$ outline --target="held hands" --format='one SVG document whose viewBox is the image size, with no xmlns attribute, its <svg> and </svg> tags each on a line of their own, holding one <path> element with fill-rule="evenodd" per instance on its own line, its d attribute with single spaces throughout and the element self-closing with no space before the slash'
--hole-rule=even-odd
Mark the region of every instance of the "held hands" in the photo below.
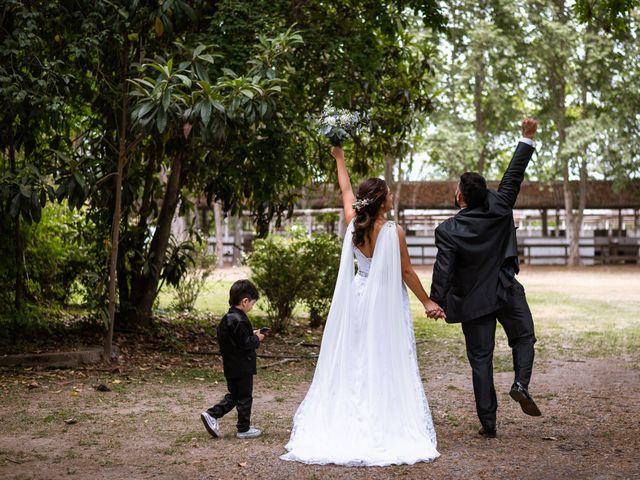
<svg viewBox="0 0 640 480">
<path fill-rule="evenodd" d="M 425 312 L 428 318 L 432 318 L 436 320 L 441 319 L 446 319 L 446 315 L 443 309 L 435 302 L 430 299 L 424 304 Z"/>
<path fill-rule="evenodd" d="M 528 138 L 533 139 L 537 130 L 538 125 L 538 121 L 532 118 L 525 118 L 522 122 L 521 126 L 522 130 L 522 136 Z"/>
</svg>

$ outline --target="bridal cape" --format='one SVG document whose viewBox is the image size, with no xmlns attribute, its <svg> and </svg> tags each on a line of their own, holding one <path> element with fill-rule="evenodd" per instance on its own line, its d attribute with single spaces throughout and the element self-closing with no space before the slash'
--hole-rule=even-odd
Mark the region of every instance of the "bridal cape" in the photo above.
<svg viewBox="0 0 640 480">
<path fill-rule="evenodd" d="M 395 224 L 388 221 L 379 233 L 373 256 L 370 260 L 352 245 L 353 221 L 349 226 L 344 240 L 338 277 L 324 332 L 315 374 L 308 393 L 296 412 L 291 436 L 282 459 L 314 464 L 335 464 L 351 466 L 380 466 L 431 461 L 439 456 L 432 419 L 419 373 L 408 296 L 402 280 L 399 241 Z M 354 274 L 354 253 L 358 260 L 358 274 Z"/>
</svg>

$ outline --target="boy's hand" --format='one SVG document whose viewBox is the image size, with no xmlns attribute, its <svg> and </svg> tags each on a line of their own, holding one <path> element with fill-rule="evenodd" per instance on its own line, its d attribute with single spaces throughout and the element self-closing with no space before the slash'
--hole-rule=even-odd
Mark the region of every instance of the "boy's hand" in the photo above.
<svg viewBox="0 0 640 480">
<path fill-rule="evenodd" d="M 254 330 L 254 334 L 258 337 L 260 342 L 262 342 L 264 340 L 265 336 L 264 334 L 260 333 L 260 330 Z"/>
</svg>

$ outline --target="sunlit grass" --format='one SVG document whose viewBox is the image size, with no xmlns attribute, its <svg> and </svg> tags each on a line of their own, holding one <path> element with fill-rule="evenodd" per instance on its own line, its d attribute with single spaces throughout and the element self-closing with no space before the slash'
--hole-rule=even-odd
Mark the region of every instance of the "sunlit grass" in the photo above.
<svg viewBox="0 0 640 480">
<path fill-rule="evenodd" d="M 618 276 L 615 271 L 602 272 L 597 269 L 586 269 L 578 275 L 574 272 L 560 270 L 551 274 L 548 270 L 538 270 L 530 268 L 518 277 L 526 289 L 528 301 L 533 314 L 538 341 L 537 349 L 541 354 L 559 357 L 588 356 L 606 356 L 640 353 L 640 296 L 635 289 L 629 289 L 627 294 L 613 296 L 613 292 L 619 293 L 620 285 L 627 286 L 630 280 L 637 278 L 625 270 Z M 427 319 L 421 304 L 413 294 L 409 292 L 411 309 L 417 341 L 423 341 L 435 349 L 448 351 L 457 356 L 464 356 L 464 339 L 460 325 Z M 224 279 L 208 280 L 203 292 L 196 302 L 196 310 L 223 315 L 228 309 L 228 292 L 233 281 Z M 504 332 L 498 324 L 497 334 L 496 369 L 509 369 L 511 360 L 508 348 L 503 345 Z M 254 323 L 264 323 L 266 314 L 264 300 L 260 300 L 251 313 Z M 158 307 L 163 310 L 171 307 L 172 295 L 170 289 L 165 289 L 160 295 Z M 299 305 L 295 310 L 296 322 L 304 324 L 307 314 L 303 306 Z M 428 292 L 430 285 L 430 278 L 424 274 L 421 279 Z"/>
</svg>

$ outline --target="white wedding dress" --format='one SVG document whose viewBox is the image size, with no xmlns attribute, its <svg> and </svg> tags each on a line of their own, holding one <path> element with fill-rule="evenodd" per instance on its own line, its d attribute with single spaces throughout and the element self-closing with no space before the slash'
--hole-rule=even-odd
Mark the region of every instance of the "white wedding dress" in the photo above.
<svg viewBox="0 0 640 480">
<path fill-rule="evenodd" d="M 315 464 L 336 464 L 350 466 L 381 466 L 431 461 L 439 457 L 434 427 L 419 372 L 408 296 L 402 280 L 398 234 L 394 222 L 387 222 L 379 234 L 372 258 L 365 257 L 352 243 L 353 222 L 349 226 L 344 240 L 339 273 L 330 310 L 324 332 L 315 374 L 308 393 L 296 412 L 290 440 L 285 448 L 288 452 L 280 459 Z M 358 263 L 358 273 L 354 274 L 354 253 Z"/>
</svg>

